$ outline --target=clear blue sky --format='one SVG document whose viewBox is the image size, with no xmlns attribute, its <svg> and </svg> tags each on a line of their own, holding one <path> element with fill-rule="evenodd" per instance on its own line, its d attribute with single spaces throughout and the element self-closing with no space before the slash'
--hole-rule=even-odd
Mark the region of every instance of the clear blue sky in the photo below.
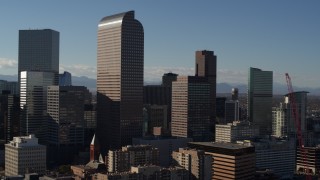
<svg viewBox="0 0 320 180">
<path fill-rule="evenodd" d="M 95 78 L 96 64 L 96 51 L 97 25 L 102 17 L 130 10 L 135 10 L 136 18 L 143 24 L 145 33 L 145 80 L 160 80 L 162 73 L 170 71 L 180 74 L 193 74 L 194 69 L 194 51 L 204 49 L 213 50 L 218 57 L 218 82 L 241 83 L 247 83 L 247 73 L 249 66 L 274 71 L 274 82 L 285 83 L 284 73 L 289 72 L 295 86 L 320 87 L 320 1 L 316 0 L 305 1 L 287 0 L 267 0 L 263 1 L 245 0 L 240 1 L 218 0 L 197 1 L 191 0 L 176 1 L 168 0 L 154 1 L 146 0 L 132 1 L 116 0 L 112 1 L 102 0 L 87 1 L 89 0 L 59 0 L 55 1 L 45 0 L 2 0 L 0 6 L 0 74 L 17 74 L 18 44 L 18 29 L 37 29 L 50 28 L 60 32 L 60 70 L 68 70 L 74 75 L 79 76 L 83 75 Z"/>
</svg>

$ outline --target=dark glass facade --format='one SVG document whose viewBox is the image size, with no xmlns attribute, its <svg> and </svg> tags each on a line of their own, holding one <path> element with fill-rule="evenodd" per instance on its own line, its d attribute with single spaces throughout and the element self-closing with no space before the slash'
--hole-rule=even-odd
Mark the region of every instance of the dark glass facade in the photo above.
<svg viewBox="0 0 320 180">
<path fill-rule="evenodd" d="M 202 50 L 204 51 L 196 51 L 195 55 L 196 57 L 195 63 L 195 67 L 196 73 L 195 71 L 195 76 L 204 77 L 206 77 L 210 86 L 210 121 L 211 130 L 214 136 L 214 134 L 216 119 L 216 82 L 217 62 L 217 56 L 213 54 L 215 53 L 212 51 Z"/>
<path fill-rule="evenodd" d="M 19 104 L 19 98 L 17 95 L 11 94 L 10 95 L 10 91 L 3 91 L 0 95 L 0 140 L 5 140 L 3 141 L 7 143 L 12 140 L 14 136 L 19 136 L 19 126 L 20 128 L 19 121 L 19 115 L 20 111 Z"/>
<path fill-rule="evenodd" d="M 227 99 L 226 97 L 216 97 L 216 113 L 217 123 L 222 124 L 220 123 L 225 123 L 225 103 Z"/>
<path fill-rule="evenodd" d="M 20 79 L 20 71 L 39 71 L 54 72 L 56 77 L 55 82 L 56 86 L 58 84 L 59 62 L 59 32 L 49 29 L 39 29 L 35 30 L 19 30 L 19 35 L 18 70 L 18 74 Z"/>
<path fill-rule="evenodd" d="M 172 88 L 163 86 L 157 85 L 147 85 L 149 86 L 144 86 L 143 97 L 143 102 L 144 104 L 159 105 L 167 105 L 171 104 L 171 89 Z"/>
<path fill-rule="evenodd" d="M 91 102 L 91 95 L 86 87 L 82 86 L 47 86 L 47 102 L 48 124 L 48 136 L 47 140 L 48 154 L 48 161 L 50 165 L 67 164 L 74 163 L 74 158 L 77 154 L 91 143 L 85 144 L 85 104 Z"/>
<path fill-rule="evenodd" d="M 47 86 L 53 85 L 55 80 L 55 73 L 51 72 L 26 71 L 25 71 L 20 72 L 20 104 L 21 112 L 20 123 L 20 127 L 21 135 L 35 134 L 41 144 L 46 143 L 47 133 L 47 120 L 46 122 L 47 116 L 46 112 L 47 106 Z"/>
<path fill-rule="evenodd" d="M 50 144 L 71 145 L 84 145 L 84 131 L 85 123 L 84 119 L 85 111 L 85 106 L 86 102 L 90 102 L 91 95 L 86 87 L 82 86 L 48 86 L 47 93 L 47 112 L 49 116 L 48 137 L 48 141 Z"/>
<path fill-rule="evenodd" d="M 58 85 L 59 79 L 58 75 L 59 73 L 59 32 L 49 29 L 36 29 L 34 30 L 19 30 L 18 66 L 19 87 L 20 97 L 20 106 L 22 110 L 20 127 L 21 135 L 27 135 L 31 133 L 35 134 L 41 144 L 46 143 L 47 130 L 46 111 L 46 94 L 47 86 L 52 85 Z"/>
<path fill-rule="evenodd" d="M 155 114 L 149 112 L 154 111 L 149 108 L 152 106 L 156 107 L 157 106 L 162 106 L 161 110 L 165 105 L 166 109 L 165 111 L 166 117 L 162 117 L 162 119 L 165 119 L 165 124 L 159 125 L 163 127 L 165 131 L 170 131 L 171 115 L 171 86 L 151 85 L 147 85 L 149 86 L 144 86 L 143 96 L 143 100 L 144 106 L 148 113 L 147 121 L 150 126 L 150 120 L 152 119 L 156 119 L 160 116 L 156 117 L 152 117 L 152 114 L 154 115 Z M 150 129 L 149 130 L 149 132 L 153 132 Z M 164 112 L 164 109 L 160 111 Z M 154 127 L 156 126 L 151 126 Z"/>
<path fill-rule="evenodd" d="M 233 121 L 237 121 L 241 120 L 239 118 L 239 101 L 235 100 L 229 100 L 231 101 L 226 101 L 225 104 L 225 123 L 232 123 Z"/>
<path fill-rule="evenodd" d="M 248 86 L 248 120 L 254 124 L 260 126 L 260 135 L 271 135 L 272 129 L 272 108 L 273 86 L 273 71 L 263 71 L 260 69 L 250 67 L 249 71 Z"/>
<path fill-rule="evenodd" d="M 162 77 L 162 86 L 171 87 L 172 87 L 172 82 L 177 80 L 178 74 L 170 73 L 165 73 Z"/>
<path fill-rule="evenodd" d="M 66 71 L 65 70 L 63 74 L 59 74 L 59 86 L 71 86 L 72 84 L 72 78 L 71 73 L 70 73 Z"/>
<path fill-rule="evenodd" d="M 11 95 L 12 94 L 17 95 L 19 94 L 18 91 L 19 93 L 18 88 L 18 83 L 17 81 L 13 82 L 9 82 L 4 80 L 0 80 L 0 94 L 4 91 L 9 91 Z"/>
</svg>

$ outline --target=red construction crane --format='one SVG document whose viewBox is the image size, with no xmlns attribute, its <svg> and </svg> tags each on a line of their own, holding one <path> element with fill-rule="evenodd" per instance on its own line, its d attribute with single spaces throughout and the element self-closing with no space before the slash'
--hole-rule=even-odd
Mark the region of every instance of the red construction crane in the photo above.
<svg viewBox="0 0 320 180">
<path fill-rule="evenodd" d="M 306 179 L 308 180 L 312 178 L 311 177 L 308 173 L 306 158 L 306 149 L 304 149 L 304 145 L 301 128 L 301 121 L 298 108 L 297 106 L 295 97 L 292 85 L 291 79 L 288 73 L 285 73 L 288 90 L 288 95 L 290 102 L 291 115 L 293 116 L 294 120 L 295 127 L 297 132 L 298 143 L 298 147 L 300 150 L 300 151 L 302 158 L 302 162 L 304 166 L 304 171 L 306 175 Z"/>
</svg>

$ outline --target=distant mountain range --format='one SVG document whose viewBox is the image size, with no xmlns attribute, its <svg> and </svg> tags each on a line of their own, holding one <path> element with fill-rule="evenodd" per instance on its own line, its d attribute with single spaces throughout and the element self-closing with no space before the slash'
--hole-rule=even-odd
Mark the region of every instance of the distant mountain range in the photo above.
<svg viewBox="0 0 320 180">
<path fill-rule="evenodd" d="M 72 76 L 72 85 L 79 86 L 85 86 L 91 91 L 96 91 L 96 79 L 89 78 L 85 76 L 79 76 L 81 77 L 76 76 Z M 18 77 L 17 75 L 0 75 L 0 80 L 13 81 L 17 81 Z"/>
<path fill-rule="evenodd" d="M 18 77 L 17 75 L 0 75 L 0 80 L 13 81 L 17 81 Z"/>
<path fill-rule="evenodd" d="M 85 77 L 87 76 L 82 76 L 80 77 L 76 76 L 72 76 L 72 84 L 78 86 L 86 86 L 90 91 L 95 92 L 96 90 L 96 79 Z M 217 93 L 231 93 L 231 89 L 233 88 L 237 88 L 239 89 L 239 93 L 247 93 L 247 85 L 245 84 L 239 84 L 221 83 L 217 83 Z M 288 93 L 287 85 L 283 84 L 275 83 L 273 85 L 273 94 L 279 95 L 283 95 Z M 311 88 L 307 87 L 303 88 L 304 87 L 294 87 L 292 88 L 296 91 L 306 91 L 310 92 L 310 95 L 320 95 L 320 88 Z M 0 75 L 0 80 L 15 81 L 17 81 L 17 75 Z M 161 82 L 146 82 L 143 84 L 148 85 L 154 85 L 161 84 Z"/>
<path fill-rule="evenodd" d="M 245 84 L 235 84 L 221 83 L 217 83 L 217 93 L 231 93 L 231 89 L 233 88 L 237 88 L 239 89 L 239 93 L 247 93 L 247 85 Z M 288 89 L 286 84 L 274 83 L 273 84 L 273 94 L 278 95 L 283 95 L 288 93 Z M 297 87 L 295 86 L 293 87 L 294 91 L 306 91 L 310 93 L 312 95 L 320 95 L 320 88 L 311 88 L 307 87 L 303 88 L 304 87 Z"/>
</svg>

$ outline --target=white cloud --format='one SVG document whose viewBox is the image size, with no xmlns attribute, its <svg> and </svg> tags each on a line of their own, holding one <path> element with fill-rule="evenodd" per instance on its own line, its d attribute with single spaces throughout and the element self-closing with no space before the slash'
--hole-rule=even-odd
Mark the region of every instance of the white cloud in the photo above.
<svg viewBox="0 0 320 180">
<path fill-rule="evenodd" d="M 192 67 L 166 67 L 156 66 L 158 67 L 150 66 L 145 66 L 144 69 L 144 81 L 149 82 L 160 82 L 162 78 L 163 74 L 168 73 L 170 72 L 175 73 L 181 76 L 185 76 L 189 75 L 191 76 L 195 74 L 195 69 Z M 236 71 L 225 69 L 218 69 L 217 72 L 217 82 L 238 83 L 242 83 L 246 84 L 247 82 L 247 71 Z M 93 78 L 96 78 L 96 68 L 97 67 L 80 64 L 75 64 L 77 65 L 60 65 L 60 73 L 64 72 L 62 71 L 67 71 L 71 73 L 72 75 L 77 76 L 85 76 Z"/>
<path fill-rule="evenodd" d="M 194 73 L 194 68 L 186 67 L 144 67 L 144 81 L 149 82 L 154 82 L 152 81 L 160 82 L 162 78 L 163 74 L 171 72 L 182 76 L 183 75 L 193 75 Z"/>
<path fill-rule="evenodd" d="M 218 69 L 217 72 L 217 82 L 222 83 L 222 82 L 240 84 L 246 84 L 247 82 L 248 76 L 248 72 L 246 71 L 238 71 L 226 69 Z"/>
<path fill-rule="evenodd" d="M 5 58 L 0 58 L 0 68 L 4 68 L 2 69 L 9 68 L 17 68 L 17 64 L 18 64 L 16 60 Z"/>
<path fill-rule="evenodd" d="M 70 65 L 66 65 L 60 64 L 59 70 L 61 74 L 63 71 L 67 71 L 69 72 L 74 76 L 86 76 L 92 78 L 96 78 L 96 68 L 95 66 L 91 66 L 80 64 Z"/>
<path fill-rule="evenodd" d="M 148 66 L 144 66 L 144 81 L 149 82 L 153 82 L 160 83 L 163 75 L 163 74 L 171 72 L 177 74 L 181 76 L 185 76 L 189 75 L 191 76 L 195 74 L 195 69 L 192 67 L 174 67 Z M 247 84 L 248 78 L 248 71 L 241 71 L 226 69 L 217 69 L 217 83 L 243 84 Z M 74 76 L 85 76 L 96 79 L 96 73 L 97 71 L 95 66 L 90 66 L 82 64 L 69 65 L 65 65 L 61 64 L 60 67 L 60 74 L 64 71 L 68 71 Z M 273 72 L 273 81 L 282 84 L 286 83 L 284 74 L 279 72 Z M 10 60 L 12 61 L 3 61 L 3 59 L 0 59 L 0 68 L 5 66 L 3 65 L 12 66 L 17 65 L 16 61 Z M 6 64 L 2 62 L 8 62 Z M 299 78 L 294 78 L 297 79 Z"/>
</svg>

